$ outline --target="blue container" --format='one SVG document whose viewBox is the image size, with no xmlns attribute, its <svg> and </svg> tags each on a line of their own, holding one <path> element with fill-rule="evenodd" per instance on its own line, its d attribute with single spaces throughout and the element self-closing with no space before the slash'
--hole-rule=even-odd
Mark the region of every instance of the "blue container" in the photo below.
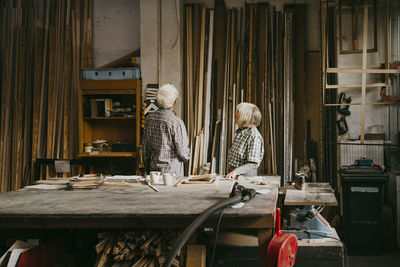
<svg viewBox="0 0 400 267">
<path fill-rule="evenodd" d="M 136 80 L 141 78 L 140 68 L 138 67 L 130 67 L 128 68 L 100 68 L 82 69 L 82 79 L 85 80 L 120 80 L 131 79 Z"/>
</svg>

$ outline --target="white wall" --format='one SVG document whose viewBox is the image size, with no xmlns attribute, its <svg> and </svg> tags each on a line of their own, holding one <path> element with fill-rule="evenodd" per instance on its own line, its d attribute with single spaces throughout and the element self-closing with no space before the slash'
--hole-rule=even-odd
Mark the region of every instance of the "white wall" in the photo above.
<svg viewBox="0 0 400 267">
<path fill-rule="evenodd" d="M 140 21 L 141 39 L 141 59 L 142 85 L 143 93 L 149 83 L 162 85 L 166 83 L 170 83 L 176 86 L 179 92 L 181 92 L 182 84 L 182 75 L 181 40 L 180 33 L 182 29 L 182 22 L 181 17 L 182 7 L 181 0 L 141 0 L 141 7 L 142 20 Z M 181 98 L 179 98 L 175 111 L 179 117 L 181 114 Z"/>
<path fill-rule="evenodd" d="M 111 1 L 107 0 L 94 0 L 93 5 L 93 14 L 94 18 L 93 25 L 93 41 L 94 63 L 94 67 L 99 67 L 115 60 L 140 48 L 140 0 L 115 0 Z"/>
</svg>

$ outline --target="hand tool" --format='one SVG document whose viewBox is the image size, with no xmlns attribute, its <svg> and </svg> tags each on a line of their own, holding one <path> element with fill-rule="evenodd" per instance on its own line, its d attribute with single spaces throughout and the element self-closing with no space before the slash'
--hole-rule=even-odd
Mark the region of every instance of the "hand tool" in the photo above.
<svg viewBox="0 0 400 267">
<path fill-rule="evenodd" d="M 350 105 L 347 105 L 343 106 L 339 106 L 337 107 L 337 111 L 341 114 L 345 116 L 349 116 L 351 114 L 349 110 Z M 339 99 L 338 103 L 341 104 L 343 103 L 350 104 L 352 100 L 350 95 L 348 98 L 346 98 L 345 93 L 340 93 Z"/>
<path fill-rule="evenodd" d="M 159 190 L 155 187 L 151 185 L 150 180 L 149 182 L 146 178 L 145 181 L 144 181 L 146 185 L 147 185 L 152 189 L 157 192 L 159 192 Z"/>
<path fill-rule="evenodd" d="M 348 126 L 345 118 L 344 116 L 342 117 L 338 120 L 336 122 L 338 127 L 339 135 L 342 135 L 347 133 L 348 131 Z"/>
</svg>

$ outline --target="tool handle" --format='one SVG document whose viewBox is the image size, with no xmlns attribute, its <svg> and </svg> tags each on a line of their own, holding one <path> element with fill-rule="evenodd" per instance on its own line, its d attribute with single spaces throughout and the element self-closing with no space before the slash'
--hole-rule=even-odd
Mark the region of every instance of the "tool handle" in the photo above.
<svg viewBox="0 0 400 267">
<path fill-rule="evenodd" d="M 280 208 L 277 208 L 276 213 L 275 228 L 275 234 L 281 234 L 281 212 Z"/>
</svg>

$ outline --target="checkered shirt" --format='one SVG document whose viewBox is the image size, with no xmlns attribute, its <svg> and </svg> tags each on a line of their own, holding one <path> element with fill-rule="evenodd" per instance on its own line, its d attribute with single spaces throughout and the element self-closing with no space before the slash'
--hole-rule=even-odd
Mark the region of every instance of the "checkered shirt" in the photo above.
<svg viewBox="0 0 400 267">
<path fill-rule="evenodd" d="M 183 162 L 190 158 L 190 151 L 188 147 L 189 142 L 185 125 L 181 119 L 174 115 L 172 111 L 168 109 L 159 109 L 159 110 L 152 112 L 147 116 L 145 124 L 142 142 L 143 159 L 147 172 L 152 171 L 159 171 L 166 173 L 174 174 L 178 177 L 184 176 L 184 169 Z"/>
<path fill-rule="evenodd" d="M 228 165 L 228 171 L 231 171 L 237 168 L 250 162 L 257 163 L 257 168 L 263 159 L 264 151 L 263 139 L 256 127 L 250 127 L 242 130 L 238 129 L 236 132 L 235 137 L 230 148 L 227 161 Z"/>
</svg>

